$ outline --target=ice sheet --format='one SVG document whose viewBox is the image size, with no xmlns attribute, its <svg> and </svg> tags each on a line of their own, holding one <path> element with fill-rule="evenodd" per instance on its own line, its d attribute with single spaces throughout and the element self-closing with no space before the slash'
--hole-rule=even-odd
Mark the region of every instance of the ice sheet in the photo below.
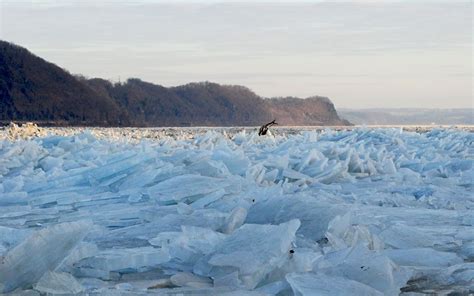
<svg viewBox="0 0 474 296">
<path fill-rule="evenodd" d="M 274 129 L 267 137 L 259 137 L 253 128 L 85 129 L 60 128 L 35 131 L 0 130 L 0 285 L 3 292 L 17 289 L 14 293 L 62 293 L 50 282 L 80 284 L 88 295 L 139 295 L 167 293 L 250 295 L 273 294 L 308 295 L 317 290 L 330 295 L 345 294 L 348 290 L 353 295 L 443 292 L 473 293 L 474 223 L 474 135 L 471 130 L 453 129 L 432 129 L 419 132 L 396 129 L 355 128 L 350 130 Z"/>
</svg>

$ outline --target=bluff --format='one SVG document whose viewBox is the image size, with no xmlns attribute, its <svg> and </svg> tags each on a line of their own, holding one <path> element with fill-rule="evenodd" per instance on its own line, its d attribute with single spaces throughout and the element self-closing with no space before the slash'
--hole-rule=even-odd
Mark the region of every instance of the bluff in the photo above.
<svg viewBox="0 0 474 296">
<path fill-rule="evenodd" d="M 83 124 L 104 126 L 109 125 L 120 125 L 129 123 L 127 115 L 111 97 L 101 95 L 63 69 L 32 54 L 26 49 L 7 42 L 0 41 L 0 121 L 27 121 L 50 122 L 73 125 Z"/>
<path fill-rule="evenodd" d="M 281 98 L 263 98 L 244 86 L 232 85 L 224 85 L 208 82 L 191 83 L 174 87 L 166 87 L 132 78 L 123 83 L 115 83 L 99 78 L 88 79 L 82 76 L 72 75 L 67 71 L 31 53 L 25 48 L 0 40 L 0 122 L 6 123 L 10 121 L 32 121 L 46 125 L 122 126 L 257 126 L 275 118 L 280 125 L 348 125 L 348 122 L 340 119 L 331 101 L 324 97 L 314 97 L 303 99 L 293 97 Z"/>
</svg>

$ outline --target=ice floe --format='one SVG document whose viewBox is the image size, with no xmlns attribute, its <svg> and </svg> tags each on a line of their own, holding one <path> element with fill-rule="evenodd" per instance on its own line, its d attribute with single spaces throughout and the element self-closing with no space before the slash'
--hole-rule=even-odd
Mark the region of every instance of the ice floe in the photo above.
<svg viewBox="0 0 474 296">
<path fill-rule="evenodd" d="M 396 129 L 309 130 L 277 129 L 265 137 L 258 137 L 255 130 L 238 128 L 141 129 L 51 129 L 25 125 L 0 130 L 0 292 L 9 295 L 387 295 L 427 293 L 474 293 L 474 133 L 460 129 L 433 129 L 419 132 Z"/>
</svg>

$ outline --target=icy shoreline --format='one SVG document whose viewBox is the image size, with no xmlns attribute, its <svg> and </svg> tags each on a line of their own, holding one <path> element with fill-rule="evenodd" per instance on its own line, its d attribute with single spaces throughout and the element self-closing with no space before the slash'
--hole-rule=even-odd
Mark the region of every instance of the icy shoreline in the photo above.
<svg viewBox="0 0 474 296">
<path fill-rule="evenodd" d="M 138 141 L 143 139 L 158 140 L 164 137 L 170 137 L 174 139 L 189 139 L 193 138 L 197 135 L 211 131 L 223 133 L 227 136 L 232 136 L 238 133 L 247 132 L 245 133 L 250 134 L 258 132 L 259 127 L 144 127 L 140 128 L 134 127 L 126 127 L 120 128 L 110 127 L 106 128 L 98 127 L 39 127 L 33 124 L 32 127 L 22 128 L 20 123 L 20 127 L 17 131 L 17 136 L 13 138 L 8 136 L 11 132 L 11 126 L 0 126 L 0 140 L 26 139 L 32 136 L 34 137 L 50 135 L 65 136 L 73 136 L 85 132 L 89 132 L 98 138 L 110 140 L 133 140 Z M 378 126 L 301 126 L 297 127 L 291 126 L 276 126 L 272 127 L 272 135 L 290 135 L 303 132 L 314 131 L 320 133 L 326 131 L 347 131 L 365 129 L 373 129 L 377 130 L 390 129 L 397 129 L 402 131 L 423 133 L 428 132 L 434 129 L 445 129 L 459 131 L 474 132 L 474 126 L 470 125 L 437 126 L 433 125 L 400 125 L 396 126 L 386 125 Z"/>
<path fill-rule="evenodd" d="M 306 128 L 277 128 L 269 137 L 257 137 L 254 128 L 210 128 L 117 129 L 45 128 L 27 135 L 20 130 L 16 135 L 6 129 L 0 130 L 0 287 L 3 292 L 27 290 L 34 295 L 41 293 L 52 295 L 138 295 L 153 294 L 314 295 L 390 295 L 438 292 L 474 293 L 474 201 L 473 192 L 474 134 L 469 127 L 446 129 L 367 128 L 351 127 L 337 130 L 324 127 L 311 131 Z M 31 251 L 43 261 L 30 266 L 27 256 Z M 57 251 L 51 252 L 51 242 L 58 244 Z"/>
</svg>

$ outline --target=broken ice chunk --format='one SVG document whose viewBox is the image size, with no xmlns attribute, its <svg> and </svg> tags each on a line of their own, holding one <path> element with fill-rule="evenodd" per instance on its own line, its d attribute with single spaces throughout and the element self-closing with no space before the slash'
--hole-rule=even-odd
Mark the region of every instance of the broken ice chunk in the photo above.
<svg viewBox="0 0 474 296">
<path fill-rule="evenodd" d="M 97 247 L 94 243 L 86 242 L 81 242 L 63 261 L 58 267 L 55 271 L 59 271 L 72 272 L 73 268 L 73 264 L 79 261 L 84 258 L 91 257 L 97 254 L 99 251 Z"/>
<path fill-rule="evenodd" d="M 382 250 L 384 247 L 384 243 L 376 235 L 372 234 L 366 225 L 357 225 L 352 220 L 352 213 L 349 212 L 343 216 L 337 216 L 329 223 L 326 235 L 327 238 L 334 249 L 342 249 L 354 246 L 362 242 L 369 250 Z"/>
<path fill-rule="evenodd" d="M 460 250 L 460 255 L 462 256 L 469 261 L 474 261 L 474 241 L 469 241 L 471 242 L 465 242 L 462 246 Z"/>
<path fill-rule="evenodd" d="M 186 169 L 193 173 L 195 173 L 199 174 L 203 176 L 214 177 L 219 177 L 226 176 L 230 175 L 230 174 L 226 166 L 221 162 L 216 161 L 208 159 L 202 159 L 187 166 Z"/>
<path fill-rule="evenodd" d="M 30 229 L 19 229 L 0 226 L 0 255 L 2 255 L 4 251 L 5 251 L 12 248 L 17 245 L 32 233 Z"/>
<path fill-rule="evenodd" d="M 84 291 L 84 289 L 78 281 L 71 275 L 67 273 L 57 272 L 53 272 L 47 271 L 41 278 L 34 286 L 34 289 L 51 296 L 58 295 L 76 295 Z"/>
<path fill-rule="evenodd" d="M 286 260 L 282 266 L 272 271 L 265 279 L 265 281 L 260 283 L 260 285 L 269 283 L 277 281 L 284 279 L 286 274 L 293 273 L 299 273 L 308 272 L 312 271 L 314 263 L 322 256 L 322 254 L 306 248 L 291 248 L 286 256 Z"/>
<path fill-rule="evenodd" d="M 172 231 L 176 232 L 181 230 L 180 226 L 185 225 L 209 228 L 213 230 L 217 230 L 222 228 L 228 215 L 213 209 L 203 209 L 194 211 L 190 214 L 185 216 L 177 214 L 161 214 L 155 210 L 151 213 L 150 218 L 154 222 L 147 223 L 121 228 L 110 232 L 105 236 L 98 238 L 98 247 L 108 247 L 112 246 L 131 247 L 144 246 L 149 245 L 147 240 L 154 238 L 158 233 Z"/>
<path fill-rule="evenodd" d="M 156 168 L 151 169 L 146 167 L 141 170 L 133 174 L 128 176 L 124 181 L 124 182 L 120 184 L 119 189 L 124 191 L 128 189 L 135 188 L 141 188 L 148 184 L 152 183 L 155 178 L 159 173 Z"/>
<path fill-rule="evenodd" d="M 27 192 L 21 191 L 17 191 L 19 192 L 15 192 L 3 193 L 0 197 L 0 206 L 19 205 L 26 205 L 28 202 L 28 196 Z"/>
<path fill-rule="evenodd" d="M 191 207 L 195 209 L 199 209 L 203 208 L 212 203 L 222 198 L 226 193 L 226 191 L 222 189 L 220 189 L 216 191 L 203 197 L 196 201 L 191 204 Z"/>
<path fill-rule="evenodd" d="M 287 178 L 295 180 L 300 180 L 309 181 L 312 179 L 309 176 L 294 170 L 289 168 L 285 168 L 282 172 L 282 176 Z"/>
<path fill-rule="evenodd" d="M 75 264 L 75 275 L 83 277 L 95 277 L 107 280 L 110 279 L 110 272 L 115 271 L 119 272 L 122 271 L 133 272 L 150 270 L 162 263 L 167 262 L 170 258 L 168 250 L 164 249 L 148 247 L 141 247 L 143 248 L 123 249 L 111 249 L 103 251 L 96 256 L 85 258 Z"/>
<path fill-rule="evenodd" d="M 471 295 L 474 290 L 474 263 L 461 263 L 447 268 L 437 269 L 429 269 L 418 273 L 411 279 L 403 290 L 405 292 L 417 291 L 427 294 L 433 293 L 433 291 L 443 291 L 443 294 L 452 295 Z"/>
<path fill-rule="evenodd" d="M 176 286 L 183 287 L 202 288 L 211 287 L 213 286 L 212 281 L 210 278 L 198 276 L 191 273 L 181 272 L 174 275 L 170 278 L 172 284 Z"/>
<path fill-rule="evenodd" d="M 32 289 L 20 290 L 22 289 L 18 289 L 14 291 L 6 294 L 2 294 L 2 295 L 11 296 L 41 296 L 41 293 L 38 291 Z"/>
<path fill-rule="evenodd" d="M 187 215 L 192 214 L 194 210 L 190 205 L 183 203 L 178 203 L 176 209 L 177 209 L 177 213 L 181 215 Z"/>
<path fill-rule="evenodd" d="M 382 168 L 383 173 L 388 174 L 395 174 L 397 171 L 396 167 L 392 159 L 391 158 L 387 158 L 383 161 L 382 165 L 383 169 Z"/>
<path fill-rule="evenodd" d="M 61 167 L 63 163 L 63 159 L 61 158 L 57 158 L 49 156 L 46 156 L 46 157 L 40 160 L 39 163 L 40 167 L 45 171 L 49 171 L 55 168 L 59 168 Z"/>
<path fill-rule="evenodd" d="M 464 261 L 454 253 L 437 251 L 429 248 L 417 248 L 415 249 L 392 249 L 384 250 L 383 253 L 396 263 L 403 266 L 412 266 L 435 267 L 447 267 L 453 265 L 458 264 Z"/>
<path fill-rule="evenodd" d="M 132 291 L 134 289 L 133 285 L 132 285 L 129 283 L 122 283 L 115 285 L 115 287 L 117 290 L 128 291 Z"/>
<path fill-rule="evenodd" d="M 274 282 L 258 287 L 256 290 L 260 292 L 265 293 L 268 295 L 289 295 L 291 290 L 291 288 L 287 281 L 283 280 Z"/>
<path fill-rule="evenodd" d="M 12 192 L 17 192 L 21 191 L 25 183 L 24 182 L 24 177 L 20 175 L 21 176 L 9 177 L 11 178 L 6 178 L 3 180 L 2 181 L 3 189 L 5 193 Z"/>
<path fill-rule="evenodd" d="M 224 240 L 226 236 L 222 233 L 216 232 L 210 229 L 192 226 L 181 226 L 183 232 L 162 232 L 156 237 L 148 241 L 153 245 L 168 249 L 170 254 L 170 262 L 165 265 L 176 269 L 187 270 L 191 271 L 193 266 L 197 260 L 203 256 L 212 252 L 218 244 Z"/>
<path fill-rule="evenodd" d="M 275 182 L 277 179 L 279 174 L 279 170 L 278 169 L 274 169 L 270 171 L 265 173 L 264 180 L 270 183 L 275 183 Z"/>
<path fill-rule="evenodd" d="M 194 273 L 205 276 L 218 277 L 237 271 L 240 279 L 245 287 L 249 289 L 255 288 L 260 281 L 270 272 L 284 263 L 287 257 L 288 251 L 295 238 L 295 234 L 300 225 L 299 220 L 293 220 L 279 225 L 264 225 L 246 224 L 235 231 L 221 243 L 217 246 L 216 251 L 207 256 L 200 259 L 194 267 Z"/>
<path fill-rule="evenodd" d="M 214 160 L 222 161 L 228 169 L 232 174 L 240 175 L 244 175 L 246 168 L 251 164 L 247 156 L 245 156 L 243 152 L 238 150 L 237 151 L 233 151 L 226 147 L 220 147 L 214 151 L 212 158 Z"/>
<path fill-rule="evenodd" d="M 279 155 L 268 155 L 266 159 L 263 163 L 264 166 L 268 168 L 276 168 L 282 170 L 288 169 L 289 163 L 289 156 L 287 152 L 286 154 L 281 156 Z M 289 169 L 292 171 L 294 170 Z"/>
<path fill-rule="evenodd" d="M 180 201 L 186 201 L 186 198 L 212 193 L 226 186 L 227 185 L 225 181 L 221 179 L 196 175 L 191 175 L 181 175 L 168 179 L 148 188 L 148 194 L 159 202 L 162 203 L 168 203 L 172 202 L 176 203 Z"/>
<path fill-rule="evenodd" d="M 356 281 L 351 280 L 343 277 L 332 277 L 321 274 L 307 273 L 293 273 L 287 275 L 286 278 L 292 289 L 295 296 L 310 296 L 314 295 L 323 296 L 344 296 L 348 295 L 383 296 L 384 294 L 376 290 L 371 287 Z"/>
<path fill-rule="evenodd" d="M 383 240 L 385 244 L 393 247 L 394 248 L 404 249 L 409 248 L 432 247 L 436 245 L 451 244 L 458 244 L 453 237 L 451 239 L 431 234 L 419 228 L 412 226 L 401 224 L 395 224 L 379 233 L 379 237 Z"/>
<path fill-rule="evenodd" d="M 242 287 L 242 283 L 240 279 L 239 278 L 239 274 L 236 270 L 234 272 L 213 278 L 214 287 L 230 287 L 237 288 Z"/>
<path fill-rule="evenodd" d="M 35 232 L 27 239 L 8 252 L 0 263 L 0 291 L 7 292 L 14 290 L 19 287 L 27 287 L 37 282 L 46 271 L 55 269 L 65 257 L 69 255 L 79 242 L 84 238 L 91 226 L 91 222 L 82 221 L 54 225 Z"/>
<path fill-rule="evenodd" d="M 223 230 L 222 231 L 223 233 L 228 234 L 232 233 L 232 232 L 243 224 L 247 216 L 247 210 L 244 208 L 240 207 L 236 207 L 231 213 L 227 219 L 226 218 L 226 223 Z"/>
<path fill-rule="evenodd" d="M 281 195 L 269 198 L 261 202 L 256 203 L 249 209 L 246 221 L 246 223 L 269 224 L 276 224 L 295 219 L 299 219 L 301 223 L 298 233 L 309 239 L 316 241 L 324 237 L 325 232 L 327 231 L 328 223 L 336 216 L 346 212 L 346 206 L 342 205 L 335 205 L 324 202 L 320 202 L 309 196 L 299 196 Z"/>
<path fill-rule="evenodd" d="M 301 172 L 302 171 L 308 166 L 313 164 L 317 161 L 319 160 L 326 159 L 326 157 L 319 151 L 315 149 L 311 149 L 304 158 L 303 157 L 297 166 L 297 170 Z"/>
<path fill-rule="evenodd" d="M 250 180 L 254 180 L 257 183 L 261 183 L 263 180 L 265 176 L 266 171 L 265 167 L 261 164 L 257 164 L 247 168 L 245 175 L 246 179 Z"/>
<path fill-rule="evenodd" d="M 366 284 L 383 293 L 389 295 L 398 295 L 401 289 L 406 283 L 411 276 L 411 272 L 398 266 L 386 256 L 379 252 L 368 250 L 364 245 L 360 244 L 354 247 L 330 253 L 326 255 L 323 259 L 316 262 L 314 270 L 319 273 L 323 273 L 330 276 L 340 276 Z"/>
</svg>

